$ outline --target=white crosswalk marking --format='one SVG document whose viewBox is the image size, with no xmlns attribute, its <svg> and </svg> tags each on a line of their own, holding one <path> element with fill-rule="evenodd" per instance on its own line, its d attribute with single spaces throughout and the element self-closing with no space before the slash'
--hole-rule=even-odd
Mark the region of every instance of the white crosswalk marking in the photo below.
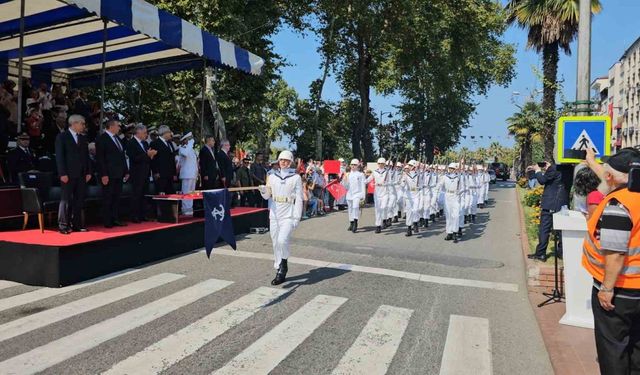
<svg viewBox="0 0 640 375">
<path fill-rule="evenodd" d="M 99 323 L 91 326 L 67 336 L 0 363 L 0 367 L 3 373 L 10 374 L 33 374 L 44 370 L 52 366 L 132 330 L 202 298 L 232 284 L 232 282 L 212 279 L 200 283 L 148 304 Z"/>
<path fill-rule="evenodd" d="M 489 321 L 484 318 L 471 317 L 467 316 L 451 315 L 444 350 L 440 371 L 440 375 L 464 375 L 468 374 L 481 375 L 490 375 L 493 373 L 489 330 Z"/>
<path fill-rule="evenodd" d="M 261 287 L 251 293 L 231 303 L 173 334 L 150 346 L 138 353 L 117 364 L 104 374 L 110 375 L 121 374 L 156 374 L 167 369 L 174 364 L 187 357 L 228 330 L 239 324 L 257 312 L 267 304 L 285 294 L 288 290 Z"/>
<path fill-rule="evenodd" d="M 0 290 L 16 286 L 21 285 L 23 284 L 21 284 L 16 282 L 3 280 L 0 280 Z"/>
<path fill-rule="evenodd" d="M 370 320 L 352 345 L 342 358 L 332 374 L 337 375 L 354 375 L 358 374 L 367 375 L 385 375 L 399 346 L 412 314 L 414 310 L 382 305 Z"/>
<path fill-rule="evenodd" d="M 287 318 L 220 369 L 213 373 L 220 375 L 229 374 L 233 375 L 242 374 L 258 375 L 267 374 L 271 371 L 322 324 L 347 300 L 347 298 L 318 295 L 313 299 Z"/>
<path fill-rule="evenodd" d="M 184 275 L 173 274 L 169 273 L 164 273 L 141 280 L 137 281 L 103 292 L 53 308 L 18 319 L 0 325 L 0 342 L 48 325 L 112 303 L 151 289 L 179 279 L 184 277 Z"/>
<path fill-rule="evenodd" d="M 43 288 L 6 298 L 0 300 L 0 312 L 16 307 L 35 302 L 44 299 L 63 294 L 89 286 L 121 277 L 130 275 L 139 271 L 139 269 L 129 269 L 122 271 L 107 275 L 76 284 L 60 288 Z"/>
</svg>

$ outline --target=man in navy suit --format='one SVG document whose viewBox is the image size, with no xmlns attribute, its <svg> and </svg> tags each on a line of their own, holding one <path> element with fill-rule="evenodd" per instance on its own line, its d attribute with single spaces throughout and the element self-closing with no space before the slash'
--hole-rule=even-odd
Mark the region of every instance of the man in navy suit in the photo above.
<svg viewBox="0 0 640 375">
<path fill-rule="evenodd" d="M 172 135 L 170 127 L 163 125 L 158 128 L 159 138 L 151 142 L 150 148 L 158 152 L 151 162 L 151 167 L 153 174 L 154 182 L 157 193 L 174 194 L 175 190 L 173 183 L 177 180 L 175 156 L 175 149 L 171 141 Z"/>
<path fill-rule="evenodd" d="M 91 165 L 89 160 L 88 145 L 86 137 L 83 133 L 85 129 L 85 120 L 83 116 L 75 114 L 68 118 L 69 128 L 57 136 L 55 145 L 57 169 L 61 184 L 61 199 L 58 212 L 58 222 L 60 234 L 68 234 L 72 231 L 87 232 L 83 225 L 81 216 L 86 192 L 86 184 L 92 177 Z"/>
<path fill-rule="evenodd" d="M 127 181 L 129 177 L 129 173 L 126 161 L 126 156 L 123 145 L 118 135 L 120 128 L 120 122 L 116 120 L 109 120 L 105 126 L 105 132 L 98 136 L 96 143 L 96 158 L 98 169 L 98 179 L 102 187 L 103 195 L 103 204 L 102 209 L 103 223 L 105 227 L 110 228 L 114 226 L 123 226 L 127 225 L 119 221 L 119 209 L 123 183 Z"/>
<path fill-rule="evenodd" d="M 157 152 L 156 150 L 150 149 L 147 140 L 147 128 L 142 124 L 137 124 L 134 128 L 134 135 L 131 140 L 127 143 L 126 150 L 129 160 L 130 181 L 132 185 L 131 210 L 131 222 L 138 223 L 145 220 L 145 194 L 149 182 L 151 163 Z"/>
</svg>

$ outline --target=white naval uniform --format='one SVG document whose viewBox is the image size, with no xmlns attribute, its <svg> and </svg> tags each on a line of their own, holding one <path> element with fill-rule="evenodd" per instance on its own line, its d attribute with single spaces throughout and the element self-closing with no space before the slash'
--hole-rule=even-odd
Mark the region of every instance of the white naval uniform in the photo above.
<svg viewBox="0 0 640 375">
<path fill-rule="evenodd" d="M 274 268 L 278 269 L 282 259 L 288 259 L 290 255 L 289 244 L 289 240 L 292 232 L 298 225 L 302 216 L 303 204 L 303 199 L 302 182 L 300 176 L 296 174 L 294 169 L 278 170 L 268 175 L 266 183 L 266 191 L 261 191 L 261 194 L 264 199 L 268 199 L 268 203 L 270 224 L 270 233 L 272 241 L 274 256 Z"/>
<path fill-rule="evenodd" d="M 382 222 L 387 218 L 386 214 L 388 207 L 388 202 L 389 196 L 387 188 L 388 181 L 387 178 L 388 169 L 376 169 L 367 180 L 367 184 L 373 179 L 375 186 L 374 195 L 375 217 L 375 226 L 382 226 Z"/>
<path fill-rule="evenodd" d="M 461 185 L 459 173 L 446 173 L 443 177 L 438 186 L 438 191 L 444 194 L 444 205 L 446 224 L 446 234 L 452 234 L 457 233 L 460 227 L 460 183 Z"/>
<path fill-rule="evenodd" d="M 395 204 L 393 208 L 393 216 L 398 215 L 398 213 L 404 210 L 405 192 L 402 186 L 403 171 L 399 168 L 395 168 L 395 181 L 394 181 L 396 188 L 396 200 Z"/>
<path fill-rule="evenodd" d="M 419 175 L 416 171 L 411 171 L 404 174 L 402 182 L 405 192 L 407 199 L 404 201 L 407 203 L 406 212 L 407 210 L 405 222 L 407 226 L 413 225 L 415 223 L 419 220 L 420 206 L 420 190 L 418 189 L 419 179 Z"/>
<path fill-rule="evenodd" d="M 387 180 L 387 194 L 388 192 L 387 204 L 385 212 L 385 219 L 392 219 L 397 213 L 396 207 L 397 195 L 396 176 L 396 172 L 394 168 L 389 168 L 388 170 L 389 176 Z"/>
<path fill-rule="evenodd" d="M 464 219 L 467 212 L 468 193 L 469 193 L 467 177 L 467 173 L 464 172 L 459 173 L 460 185 L 460 207 L 459 226 L 460 228 L 464 227 Z"/>
<path fill-rule="evenodd" d="M 488 196 L 490 180 L 490 176 L 488 172 L 484 172 L 483 186 L 484 190 L 483 191 L 484 197 L 484 201 L 485 203 L 488 199 Z"/>
<path fill-rule="evenodd" d="M 478 202 L 479 190 L 479 176 L 476 172 L 470 175 L 471 200 L 470 209 L 470 210 L 469 214 L 474 215 L 476 215 L 478 207 L 477 206 Z"/>
<path fill-rule="evenodd" d="M 180 147 L 178 155 L 180 168 L 179 177 L 181 181 L 181 190 L 184 195 L 195 191 L 198 172 L 198 162 L 197 155 L 193 147 L 192 142 L 188 144 Z M 182 200 L 182 214 L 187 215 L 193 215 L 193 200 Z"/>
<path fill-rule="evenodd" d="M 348 208 L 349 221 L 358 220 L 360 213 L 360 201 L 365 199 L 366 195 L 366 177 L 361 171 L 357 171 L 347 173 L 342 181 L 343 184 L 347 190 L 346 196 L 345 197 Z"/>
<path fill-rule="evenodd" d="M 432 175 L 430 171 L 423 172 L 422 185 L 422 202 L 421 206 L 422 212 L 422 219 L 428 220 L 430 216 L 431 212 L 432 190 L 431 186 L 432 180 Z"/>
</svg>

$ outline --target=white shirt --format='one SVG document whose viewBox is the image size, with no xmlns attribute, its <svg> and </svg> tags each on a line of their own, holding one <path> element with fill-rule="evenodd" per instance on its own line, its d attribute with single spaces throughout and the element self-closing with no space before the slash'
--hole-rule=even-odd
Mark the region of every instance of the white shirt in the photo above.
<svg viewBox="0 0 640 375">
<path fill-rule="evenodd" d="M 362 172 L 358 171 L 346 173 L 346 177 L 343 181 L 344 185 L 347 189 L 346 200 L 361 200 L 365 198 L 366 194 L 366 180 L 365 176 Z"/>
<path fill-rule="evenodd" d="M 291 219 L 298 222 L 302 216 L 303 202 L 302 181 L 299 175 L 292 169 L 288 169 L 283 171 L 279 170 L 273 172 L 268 175 L 266 183 L 267 189 L 266 194 L 261 194 L 264 199 L 268 199 L 269 214 L 270 220 Z"/>
<path fill-rule="evenodd" d="M 77 144 L 78 142 L 78 137 L 77 133 L 70 128 L 68 129 L 71 134 L 73 138 L 75 143 Z"/>
</svg>

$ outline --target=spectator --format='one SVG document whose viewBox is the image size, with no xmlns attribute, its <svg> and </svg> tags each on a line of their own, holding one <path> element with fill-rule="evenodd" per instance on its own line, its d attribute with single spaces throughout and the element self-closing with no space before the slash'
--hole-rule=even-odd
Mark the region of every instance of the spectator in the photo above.
<svg viewBox="0 0 640 375">
<path fill-rule="evenodd" d="M 0 103 L 0 154 L 4 154 L 7 150 L 9 138 L 9 129 L 10 125 L 9 120 L 10 112 Z"/>
<path fill-rule="evenodd" d="M 120 122 L 116 120 L 108 120 L 105 127 L 105 132 L 100 135 L 96 141 L 96 156 L 98 167 L 98 175 L 102 188 L 102 209 L 103 223 L 106 228 L 111 228 L 115 226 L 127 226 L 119 220 L 119 209 L 123 183 L 127 181 L 129 177 L 129 173 L 126 161 L 126 156 L 122 142 L 118 136 L 120 129 Z"/>
<path fill-rule="evenodd" d="M 236 175 L 237 183 L 239 187 L 244 187 L 257 186 L 252 181 L 249 168 L 252 161 L 248 158 L 244 158 L 241 166 L 237 169 Z M 240 206 L 245 207 L 250 206 L 250 203 L 252 203 L 252 199 L 253 191 L 241 191 L 240 194 Z"/>
<path fill-rule="evenodd" d="M 156 155 L 151 162 L 151 167 L 153 174 L 156 193 L 161 194 L 172 194 L 176 192 L 172 182 L 177 181 L 176 170 L 176 164 L 174 156 L 175 150 L 171 141 L 172 135 L 170 128 L 165 125 L 159 126 L 159 138 L 151 143 L 150 148 L 157 151 Z"/>
<path fill-rule="evenodd" d="M 597 189 L 601 182 L 599 178 L 594 171 L 587 167 L 579 169 L 576 174 L 574 182 L 574 208 L 584 214 L 589 219 L 600 202 L 604 199 L 604 195 Z"/>
<path fill-rule="evenodd" d="M 254 163 L 250 167 L 250 174 L 252 181 L 252 186 L 266 185 L 266 178 L 267 170 L 264 164 L 264 157 L 263 153 L 259 152 L 256 154 Z M 267 200 L 262 199 L 260 192 L 256 190 L 253 194 L 253 200 L 252 205 L 256 207 L 266 207 Z"/>
<path fill-rule="evenodd" d="M 56 140 L 56 156 L 57 168 L 60 178 L 62 191 L 58 214 L 59 231 L 63 234 L 68 234 L 72 231 L 87 232 L 82 223 L 82 210 L 86 189 L 86 184 L 92 176 L 88 153 L 88 142 L 83 134 L 85 126 L 84 118 L 80 115 L 72 115 L 69 119 L 69 130 L 59 134 Z"/>
<path fill-rule="evenodd" d="M 230 144 L 228 140 L 222 140 L 221 143 L 221 148 L 217 155 L 218 164 L 221 171 L 222 177 L 222 181 L 223 187 L 229 187 L 233 179 L 233 167 L 232 160 L 229 155 L 230 148 Z"/>
<path fill-rule="evenodd" d="M 126 146 L 126 152 L 129 160 L 130 178 L 132 186 L 131 209 L 131 221 L 134 223 L 139 223 L 146 220 L 145 215 L 145 196 L 148 186 L 152 160 L 156 157 L 157 151 L 149 148 L 149 145 L 146 140 L 147 136 L 147 129 L 142 123 L 135 126 L 135 132 L 134 136 Z"/>
<path fill-rule="evenodd" d="M 594 332 L 599 366 L 601 374 L 629 374 L 636 373 L 640 362 L 640 351 L 636 329 L 640 323 L 640 270 L 635 266 L 640 260 L 640 256 L 636 250 L 640 247 L 640 194 L 628 190 L 629 172 L 633 164 L 640 163 L 640 152 L 631 148 L 625 148 L 606 160 L 603 166 L 604 178 L 608 194 L 587 223 L 587 233 L 583 246 L 583 255 L 582 264 L 594 279 L 591 301 L 594 320 Z"/>
<path fill-rule="evenodd" d="M 39 154 L 42 148 L 42 126 L 43 120 L 41 114 L 34 108 L 32 108 L 27 111 L 28 116 L 25 120 L 26 131 L 30 138 L 32 146 Z"/>
<path fill-rule="evenodd" d="M 67 99 L 62 88 L 61 84 L 55 83 L 57 84 L 53 84 L 51 92 L 51 96 L 53 101 L 54 101 L 54 106 L 67 106 Z"/>
<path fill-rule="evenodd" d="M 93 172 L 92 178 L 89 182 L 90 185 L 95 185 L 97 184 L 96 173 L 99 169 L 97 163 L 96 149 L 96 145 L 95 142 L 90 142 L 88 145 L 89 160 L 90 160 L 91 169 Z"/>
<path fill-rule="evenodd" d="M 194 141 L 192 132 L 189 132 L 180 139 L 183 145 L 179 148 L 180 166 L 180 171 L 179 175 L 181 182 L 181 189 L 183 194 L 188 194 L 195 191 L 198 174 L 198 163 L 196 151 L 194 149 Z M 193 216 L 193 200 L 182 200 L 182 214 L 186 216 Z"/>
<path fill-rule="evenodd" d="M 24 172 L 36 169 L 37 160 L 35 154 L 30 148 L 30 138 L 25 132 L 17 137 L 17 147 L 8 152 L 7 159 L 8 168 L 11 181 L 16 184 L 19 183 L 18 174 Z"/>
<path fill-rule="evenodd" d="M 37 98 L 41 111 L 46 111 L 51 110 L 53 106 L 53 102 L 52 95 L 48 92 L 48 88 L 46 83 L 41 83 L 37 92 L 38 97 Z"/>
<path fill-rule="evenodd" d="M 526 168 L 526 174 L 525 174 L 528 181 L 528 187 L 529 189 L 533 189 L 536 185 L 537 181 L 535 176 L 536 174 L 534 167 L 530 166 Z"/>
<path fill-rule="evenodd" d="M 17 122 L 17 95 L 14 91 L 16 84 L 10 80 L 5 80 L 0 88 L 0 106 L 4 106 L 5 109 L 9 111 L 8 122 L 8 135 L 15 135 L 19 133 L 19 128 Z"/>
<path fill-rule="evenodd" d="M 205 143 L 201 149 L 199 155 L 200 177 L 201 185 L 203 190 L 207 190 L 220 188 L 221 184 L 221 175 L 216 158 L 215 149 L 215 139 L 212 135 L 205 137 Z"/>
</svg>

